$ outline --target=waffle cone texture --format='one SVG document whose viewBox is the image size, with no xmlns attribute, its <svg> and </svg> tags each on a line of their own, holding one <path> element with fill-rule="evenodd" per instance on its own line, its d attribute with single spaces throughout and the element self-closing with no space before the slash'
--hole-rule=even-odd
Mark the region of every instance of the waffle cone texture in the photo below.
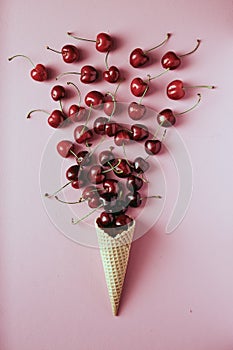
<svg viewBox="0 0 233 350">
<path fill-rule="evenodd" d="M 115 316 L 117 316 L 122 291 L 127 268 L 130 250 L 134 232 L 135 226 L 135 221 L 126 229 L 114 237 L 112 237 L 102 229 L 95 223 L 98 240 L 102 262 L 103 265 L 108 292 L 113 314 Z"/>
</svg>

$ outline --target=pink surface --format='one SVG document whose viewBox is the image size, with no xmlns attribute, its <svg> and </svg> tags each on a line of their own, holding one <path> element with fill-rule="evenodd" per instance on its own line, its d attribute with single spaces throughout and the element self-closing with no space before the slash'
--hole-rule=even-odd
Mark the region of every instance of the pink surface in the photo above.
<svg viewBox="0 0 233 350">
<path fill-rule="evenodd" d="M 108 349 L 207 350 L 233 350 L 233 284 L 232 157 L 232 89 L 230 76 L 233 56 L 232 49 L 232 1 L 188 1 L 176 0 L 152 1 L 146 0 L 142 2 L 128 1 L 107 2 L 102 0 L 78 2 L 48 1 L 41 4 L 33 0 L 1 1 L 1 146 L 2 151 L 1 184 L 1 279 L 0 296 L 1 308 L 0 317 L 1 327 L 0 350 L 47 350 Z M 38 107 L 50 108 L 51 102 L 48 94 L 51 82 L 43 85 L 32 82 L 28 76 L 29 65 L 20 60 L 8 64 L 7 57 L 16 53 L 27 53 L 33 60 L 51 65 L 56 61 L 60 70 L 67 67 L 58 58 L 44 49 L 47 44 L 60 48 L 64 43 L 73 42 L 65 34 L 69 29 L 91 38 L 101 31 L 109 31 L 118 39 L 119 47 L 111 57 L 112 64 L 120 63 L 120 67 L 127 68 L 128 52 L 138 46 L 149 48 L 160 41 L 166 32 L 172 32 L 173 36 L 168 44 L 155 53 L 158 57 L 169 49 L 185 51 L 190 49 L 198 37 L 202 39 L 200 50 L 186 60 L 182 68 L 161 79 L 158 86 L 179 77 L 190 83 L 211 83 L 219 87 L 214 91 L 204 91 L 201 106 L 190 114 L 184 122 L 177 125 L 191 156 L 194 175 L 192 200 L 188 211 L 183 221 L 171 235 L 165 235 L 165 227 L 177 194 L 177 179 L 167 176 L 167 200 L 161 218 L 150 232 L 133 244 L 119 318 L 112 317 L 98 250 L 84 247 L 74 243 L 59 233 L 51 223 L 42 205 L 38 178 L 41 155 L 44 146 L 53 131 L 47 127 L 43 116 L 36 116 L 29 123 L 24 117 L 31 108 Z M 145 98 L 145 103 L 157 109 L 170 107 L 182 110 L 192 103 L 195 94 L 175 103 L 166 99 L 164 93 L 158 91 Z M 161 71 L 158 60 L 154 65 L 140 70 L 141 75 Z M 125 84 L 119 91 L 119 100 L 132 100 Z M 167 175 L 172 166 L 164 155 L 161 162 Z M 104 56 L 96 54 L 96 65 L 102 66 Z"/>
</svg>

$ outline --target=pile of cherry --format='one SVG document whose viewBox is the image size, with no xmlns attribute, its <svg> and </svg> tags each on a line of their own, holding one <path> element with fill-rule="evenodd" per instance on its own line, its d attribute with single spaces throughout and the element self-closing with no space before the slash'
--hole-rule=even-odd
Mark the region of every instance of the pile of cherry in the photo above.
<svg viewBox="0 0 233 350">
<path fill-rule="evenodd" d="M 97 220 L 98 225 L 106 230 L 110 235 L 115 235 L 134 220 L 125 213 L 130 208 L 138 208 L 142 203 L 144 198 L 139 191 L 147 181 L 143 175 L 149 168 L 148 157 L 160 153 L 164 132 L 161 139 L 158 139 L 158 130 L 162 127 L 167 128 L 175 124 L 177 117 L 193 109 L 200 101 L 201 97 L 198 93 L 198 100 L 194 106 L 183 112 L 175 114 L 169 109 L 164 109 L 157 115 L 158 127 L 155 133 L 151 133 L 145 125 L 136 123 L 131 125 L 121 125 L 113 120 L 117 108 L 116 93 L 120 84 L 124 81 L 120 71 L 116 66 L 108 66 L 109 53 L 115 44 L 111 36 L 105 33 L 98 34 L 95 40 L 79 38 L 68 32 L 68 35 L 76 39 L 94 42 L 98 51 L 106 54 L 105 59 L 106 70 L 102 74 L 103 79 L 109 83 L 118 83 L 114 93 L 103 94 L 99 91 L 93 90 L 87 93 L 84 100 L 87 107 L 81 106 L 81 93 L 77 85 L 71 82 L 66 82 L 75 88 L 79 97 L 79 103 L 71 105 L 67 113 L 63 111 L 62 101 L 66 96 L 66 89 L 61 85 L 52 86 L 51 94 L 52 100 L 60 102 L 60 108 L 48 113 L 48 123 L 53 128 L 63 127 L 67 123 L 76 123 L 74 131 L 74 142 L 67 140 L 60 141 L 57 146 L 58 153 L 64 158 L 73 157 L 76 163 L 69 167 L 66 172 L 67 183 L 52 195 L 46 194 L 47 197 L 54 197 L 61 202 L 68 203 L 59 199 L 57 195 L 59 191 L 70 185 L 75 189 L 82 189 L 82 194 L 79 200 L 70 204 L 82 203 L 86 201 L 92 210 L 83 218 L 72 221 L 78 223 L 97 209 L 103 209 Z M 161 64 L 164 69 L 161 73 L 153 77 L 149 75 L 144 79 L 137 77 L 132 80 L 130 84 L 131 93 L 135 96 L 140 98 L 139 102 L 131 102 L 128 107 L 128 115 L 132 120 L 137 121 L 143 118 L 146 112 L 146 106 L 142 104 L 142 100 L 148 91 L 152 80 L 171 70 L 175 70 L 180 66 L 182 58 L 196 51 L 200 44 L 200 39 L 193 50 L 187 53 L 179 55 L 172 51 L 165 53 L 161 59 Z M 148 50 L 137 48 L 132 51 L 129 58 L 130 65 L 135 68 L 145 65 L 149 60 L 150 52 L 166 43 L 170 37 L 168 33 L 165 40 L 158 45 Z M 168 84 L 166 91 L 169 98 L 175 100 L 181 99 L 185 94 L 186 89 L 200 87 L 215 88 L 207 85 L 185 86 L 181 80 L 175 80 Z M 90 84 L 96 81 L 100 74 L 94 66 L 84 65 L 79 72 L 66 72 L 59 75 L 56 79 L 66 75 L 79 74 L 81 83 Z M 102 151 L 97 158 L 95 150 L 90 149 L 97 137 L 101 138 L 100 143 L 107 137 L 112 137 L 116 146 L 122 146 L 124 157 L 120 157 L 113 151 L 114 147 Z M 74 63 L 80 59 L 80 49 L 73 45 L 67 44 L 58 51 L 47 46 L 48 50 L 61 54 L 65 63 Z M 147 155 L 146 158 L 138 157 L 132 161 L 127 158 L 124 146 L 133 142 L 144 142 L 144 148 Z M 48 70 L 43 64 L 34 65 L 30 58 L 24 55 L 16 55 L 8 59 L 11 60 L 17 57 L 24 57 L 34 66 L 30 73 L 32 78 L 37 81 L 44 81 L 48 79 Z M 88 124 L 93 109 L 102 108 L 106 116 L 99 117 L 94 120 L 93 127 L 89 129 Z M 32 113 L 40 111 L 47 112 L 42 110 L 33 110 L 28 115 L 29 119 Z M 158 198 L 161 196 L 152 196 Z"/>
</svg>

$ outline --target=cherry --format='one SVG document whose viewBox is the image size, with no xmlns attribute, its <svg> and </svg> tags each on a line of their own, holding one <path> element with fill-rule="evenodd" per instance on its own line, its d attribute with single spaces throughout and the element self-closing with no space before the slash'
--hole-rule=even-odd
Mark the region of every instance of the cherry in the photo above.
<svg viewBox="0 0 233 350">
<path fill-rule="evenodd" d="M 80 106 L 81 102 L 81 94 L 79 89 L 75 84 L 71 82 L 67 82 L 67 85 L 72 85 L 76 90 L 78 94 L 79 99 L 78 106 L 77 104 L 73 104 L 69 107 L 68 116 L 69 120 L 70 120 L 73 122 L 81 121 L 85 119 L 86 117 L 86 110 L 84 107 Z"/>
<path fill-rule="evenodd" d="M 126 159 L 115 159 L 112 164 L 112 169 L 117 176 L 121 178 L 125 178 L 131 175 L 131 169 Z"/>
<path fill-rule="evenodd" d="M 164 127 L 169 127 L 175 124 L 176 120 L 176 117 L 184 114 L 194 109 L 199 104 L 201 99 L 201 95 L 199 94 L 197 94 L 198 98 L 198 101 L 190 108 L 180 113 L 176 113 L 175 116 L 171 109 L 168 109 L 168 108 L 161 111 L 157 116 L 157 120 L 160 125 Z"/>
<path fill-rule="evenodd" d="M 100 227 L 107 227 L 111 226 L 114 222 L 114 216 L 110 213 L 108 213 L 104 211 L 105 212 L 102 212 L 97 220 L 97 222 Z"/>
<path fill-rule="evenodd" d="M 130 175 L 127 179 L 126 186 L 131 192 L 137 191 L 141 189 L 143 185 L 143 180 L 139 177 L 134 175 Z"/>
<path fill-rule="evenodd" d="M 104 207 L 105 211 L 108 213 L 110 213 L 116 215 L 124 214 L 127 211 L 128 207 L 125 201 L 121 200 L 117 200 L 107 203 Z"/>
<path fill-rule="evenodd" d="M 140 141 L 144 140 L 149 136 L 149 132 L 147 127 L 141 124 L 135 124 L 131 126 L 132 136 L 131 134 L 132 139 L 136 141 Z"/>
<path fill-rule="evenodd" d="M 100 52 L 107 52 L 111 50 L 113 43 L 111 36 L 106 33 L 99 33 L 96 38 L 96 40 L 88 39 L 81 38 L 73 35 L 72 33 L 68 32 L 67 34 L 72 37 L 78 40 L 82 40 L 91 42 L 95 42 L 96 44 L 96 49 Z"/>
<path fill-rule="evenodd" d="M 74 149 L 74 145 L 71 141 L 67 140 L 64 140 L 60 141 L 57 145 L 57 150 L 60 155 L 64 158 L 68 158 L 71 154 L 73 154 Z"/>
<path fill-rule="evenodd" d="M 88 65 L 86 65 L 82 67 L 80 72 L 74 72 L 76 71 L 71 72 L 68 72 L 62 73 L 55 79 L 57 80 L 63 76 L 66 75 L 72 75 L 77 74 L 75 75 L 80 75 L 80 81 L 85 84 L 89 84 L 96 81 L 98 77 L 98 73 L 96 69 L 92 66 Z"/>
<path fill-rule="evenodd" d="M 80 125 L 76 127 L 74 131 L 74 138 L 77 143 L 87 143 L 91 138 L 92 140 L 93 135 L 92 131 L 89 129 L 84 125 Z"/>
<path fill-rule="evenodd" d="M 98 118 L 94 121 L 93 128 L 96 134 L 103 135 L 105 134 L 105 126 L 108 121 L 108 119 L 104 117 L 100 117 Z"/>
<path fill-rule="evenodd" d="M 161 60 L 161 65 L 162 63 L 163 68 L 173 70 L 179 67 L 181 63 L 181 59 L 180 58 L 191 54 L 195 52 L 199 46 L 201 41 L 198 38 L 197 43 L 197 44 L 193 50 L 187 53 L 181 55 L 177 55 L 176 53 L 172 51 L 168 51 L 168 52 L 164 54 Z"/>
<path fill-rule="evenodd" d="M 117 131 L 114 137 L 114 141 L 117 146 L 122 146 L 124 143 L 124 145 L 129 144 L 132 139 L 131 134 L 128 130 L 121 130 Z"/>
<path fill-rule="evenodd" d="M 79 175 L 79 178 L 71 182 L 71 186 L 75 189 L 79 189 L 85 186 L 86 184 L 86 180 L 85 178 L 81 178 Z"/>
<path fill-rule="evenodd" d="M 108 193 L 112 194 L 117 195 L 119 191 L 119 181 L 114 179 L 107 179 L 103 181 L 103 187 L 107 193 Z"/>
<path fill-rule="evenodd" d="M 72 181 L 73 180 L 77 180 L 79 175 L 80 166 L 78 165 L 74 165 L 70 167 L 69 167 L 66 172 L 66 177 L 67 179 Z"/>
<path fill-rule="evenodd" d="M 132 51 L 130 55 L 130 59 L 129 60 L 131 65 L 135 68 L 141 67 L 142 66 L 146 64 L 149 60 L 148 52 L 149 52 L 163 45 L 169 39 L 170 35 L 169 33 L 168 33 L 164 41 L 158 45 L 148 50 L 144 51 L 140 48 L 137 48 Z"/>
<path fill-rule="evenodd" d="M 64 87 L 60 85 L 57 85 L 53 87 L 51 91 L 51 96 L 54 101 L 58 101 L 65 97 L 65 91 Z"/>
<path fill-rule="evenodd" d="M 89 169 L 88 174 L 88 178 L 91 183 L 96 184 L 102 183 L 105 178 L 106 175 L 103 172 L 103 168 L 101 166 L 97 165 L 94 165 Z"/>
<path fill-rule="evenodd" d="M 138 157 L 134 160 L 133 165 L 134 163 L 134 169 L 136 173 L 142 173 L 146 172 L 149 168 L 150 166 L 148 162 L 144 159 L 142 157 Z"/>
<path fill-rule="evenodd" d="M 101 198 L 97 195 L 93 195 L 92 197 L 88 199 L 88 206 L 91 208 L 98 208 L 102 203 L 102 202 Z"/>
<path fill-rule="evenodd" d="M 116 108 L 116 103 L 115 96 L 109 93 L 108 92 L 105 96 L 104 110 L 105 114 L 111 117 L 114 113 Z M 108 98 L 110 97 L 111 99 Z"/>
<path fill-rule="evenodd" d="M 216 87 L 214 86 L 206 85 L 188 86 L 184 86 L 182 81 L 180 80 L 175 80 L 171 82 L 170 82 L 167 87 L 167 95 L 170 99 L 174 100 L 178 100 L 185 96 L 185 90 L 191 88 L 204 88 L 213 89 Z"/>
<path fill-rule="evenodd" d="M 131 91 L 134 96 L 139 97 L 143 96 L 145 94 L 149 87 L 148 83 L 142 80 L 141 78 L 137 77 L 132 80 L 130 86 Z"/>
<path fill-rule="evenodd" d="M 112 151 L 108 150 L 104 150 L 106 151 L 102 151 L 99 155 L 99 161 L 102 166 L 106 166 L 110 164 L 107 163 L 111 163 L 114 159 L 115 161 L 115 157 Z"/>
<path fill-rule="evenodd" d="M 63 46 L 61 50 L 62 51 L 58 51 L 54 49 L 53 49 L 48 46 L 46 48 L 49 50 L 62 55 L 63 61 L 67 63 L 72 63 L 78 60 L 80 56 L 79 50 L 75 46 L 68 44 L 64 46 Z"/>
<path fill-rule="evenodd" d="M 15 55 L 7 59 L 10 61 L 17 57 L 22 57 L 26 59 L 31 63 L 34 68 L 31 70 L 30 74 L 32 79 L 39 82 L 47 80 L 48 76 L 48 74 L 47 70 L 45 66 L 41 64 L 36 64 L 36 66 L 28 56 L 23 55 L 19 54 L 21 55 Z"/>
<path fill-rule="evenodd" d="M 145 115 L 146 111 L 146 107 L 143 105 L 139 103 L 135 102 L 131 102 L 129 106 L 128 107 L 128 114 L 130 118 L 134 120 L 138 120 L 142 118 Z"/>
<path fill-rule="evenodd" d="M 120 77 L 120 73 L 119 69 L 115 66 L 110 66 L 109 68 L 108 61 L 109 50 L 106 55 L 105 60 L 106 71 L 103 72 L 103 76 L 104 80 L 110 83 L 114 83 L 118 81 Z"/>
<path fill-rule="evenodd" d="M 60 127 L 64 120 L 65 119 L 63 113 L 59 110 L 54 110 L 50 115 L 48 118 L 48 123 L 51 127 L 56 128 Z"/>
<path fill-rule="evenodd" d="M 98 194 L 99 190 L 98 188 L 92 185 L 88 186 L 84 189 L 82 193 L 82 197 L 81 198 L 85 200 L 87 200 Z"/>
<path fill-rule="evenodd" d="M 114 122 L 107 122 L 105 125 L 105 134 L 109 136 L 110 137 L 115 136 L 118 130 L 121 129 L 121 126 L 118 124 Z"/>
<path fill-rule="evenodd" d="M 134 207 L 135 208 L 140 206 L 142 202 L 141 196 L 140 196 L 139 192 L 135 191 L 136 192 L 131 192 L 126 195 L 126 200 L 128 204 L 130 207 Z"/>
<path fill-rule="evenodd" d="M 126 226 L 130 225 L 133 221 L 133 219 L 132 218 L 125 214 L 123 214 L 119 215 L 115 220 L 115 223 L 116 227 L 125 226 Z"/>
<path fill-rule="evenodd" d="M 95 107 L 96 107 L 102 104 L 104 100 L 104 98 L 103 94 L 98 91 L 92 91 L 88 93 L 87 94 L 85 97 L 85 101 L 86 105 L 90 107 L 90 106 Z"/>
<path fill-rule="evenodd" d="M 162 144 L 160 140 L 147 140 L 145 143 L 145 151 L 150 155 L 155 155 L 159 153 L 161 149 L 161 146 Z"/>
</svg>

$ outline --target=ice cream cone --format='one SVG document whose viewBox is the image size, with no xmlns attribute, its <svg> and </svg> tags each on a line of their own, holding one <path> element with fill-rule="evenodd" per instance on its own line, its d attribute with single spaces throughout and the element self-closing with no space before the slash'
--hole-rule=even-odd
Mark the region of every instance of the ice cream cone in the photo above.
<svg viewBox="0 0 233 350">
<path fill-rule="evenodd" d="M 133 221 L 131 225 L 125 230 L 119 233 L 114 237 L 111 236 L 96 224 L 95 223 L 101 257 L 110 300 L 113 314 L 115 316 L 117 315 L 122 291 L 126 272 L 128 263 L 129 255 L 135 227 L 135 221 Z"/>
</svg>

